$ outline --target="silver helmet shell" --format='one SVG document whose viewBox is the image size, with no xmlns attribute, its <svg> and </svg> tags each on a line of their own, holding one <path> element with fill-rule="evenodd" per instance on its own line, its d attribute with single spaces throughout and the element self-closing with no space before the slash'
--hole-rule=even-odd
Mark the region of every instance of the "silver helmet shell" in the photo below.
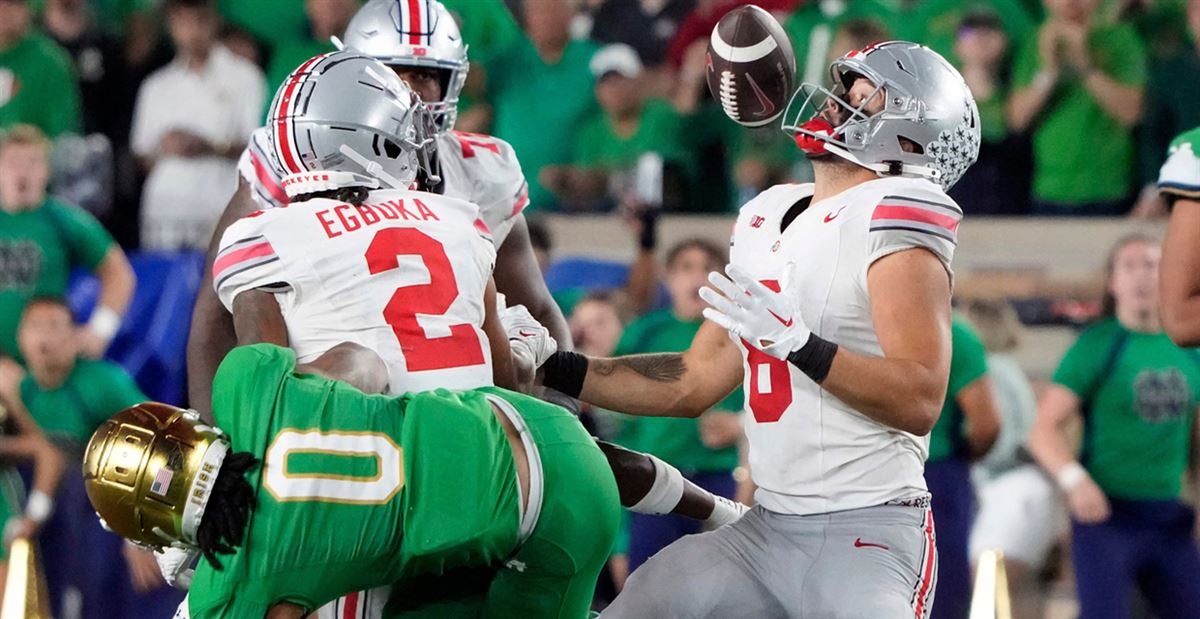
<svg viewBox="0 0 1200 619">
<path fill-rule="evenodd" d="M 447 9 L 438 0 L 370 0 L 359 9 L 348 26 L 342 41 L 345 49 L 366 54 L 392 67 L 420 67 L 438 70 L 442 77 L 442 100 L 424 102 L 433 115 L 439 131 L 450 131 L 457 117 L 457 105 L 469 71 L 467 49 L 457 24 Z"/>
<path fill-rule="evenodd" d="M 273 99 L 267 121 L 269 147 L 276 165 L 284 173 L 283 186 L 289 196 L 350 186 L 405 188 L 412 186 L 420 170 L 436 176 L 433 152 L 435 142 L 431 116 L 414 92 L 389 68 L 373 58 L 354 52 L 333 52 L 310 58 L 286 78 Z"/>
<path fill-rule="evenodd" d="M 981 139 L 980 117 L 973 96 L 959 72 L 941 56 L 927 47 L 904 41 L 890 41 L 850 52 L 831 63 L 832 88 L 805 82 L 793 97 L 783 122 L 783 131 L 821 141 L 828 152 L 884 175 L 922 176 L 949 190 L 977 158 Z M 857 76 L 867 78 L 876 88 L 876 93 L 885 97 L 885 106 L 879 113 L 868 115 L 864 110 L 871 96 L 856 108 L 848 102 L 847 92 Z M 805 124 L 828 105 L 840 105 L 848 114 L 840 125 L 827 130 L 815 130 Z M 918 147 L 910 151 L 901 146 L 901 139 L 906 139 Z"/>
</svg>

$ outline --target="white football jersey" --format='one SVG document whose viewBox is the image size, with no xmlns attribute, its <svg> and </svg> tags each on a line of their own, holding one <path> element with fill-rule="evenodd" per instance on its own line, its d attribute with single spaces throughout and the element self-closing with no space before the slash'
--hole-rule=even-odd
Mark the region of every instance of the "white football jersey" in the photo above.
<svg viewBox="0 0 1200 619">
<path fill-rule="evenodd" d="M 499 248 L 528 202 L 528 187 L 513 148 L 505 140 L 485 135 L 453 131 L 437 135 L 437 152 L 445 182 L 445 195 L 478 204 L 484 221 L 491 231 L 495 247 Z M 282 174 L 272 162 L 266 127 L 252 132 L 249 143 L 239 159 L 238 167 L 241 177 L 249 184 L 254 198 L 264 210 L 289 203 L 281 184 Z"/>
<path fill-rule="evenodd" d="M 482 328 L 485 312 L 484 293 L 494 265 L 495 251 L 490 234 L 475 205 L 455 198 L 408 190 L 376 190 L 359 207 L 320 198 L 255 213 L 232 224 L 224 233 L 213 267 L 213 284 L 224 306 L 232 311 L 233 299 L 245 290 L 262 289 L 275 293 L 287 326 L 289 342 L 301 363 L 310 361 L 340 342 L 354 342 L 378 353 L 389 368 L 391 393 L 437 389 L 469 389 L 493 384 L 490 347 Z"/>
<path fill-rule="evenodd" d="M 799 314 L 816 335 L 858 354 L 883 356 L 872 319 L 867 273 L 870 264 L 887 255 L 910 248 L 926 248 L 935 254 L 949 271 L 962 211 L 936 184 L 918 179 L 881 177 L 809 206 L 781 233 L 782 218 L 794 204 L 813 195 L 812 184 L 780 185 L 768 189 L 741 208 L 731 243 L 731 261 L 770 287 L 797 298 Z M 922 470 L 928 453 L 928 439 L 891 428 L 865 416 L 820 387 L 790 363 L 776 359 L 741 342 L 744 363 L 748 437 L 752 475 L 759 488 L 755 499 L 769 510 L 794 514 L 815 514 L 867 507 L 928 496 Z"/>
</svg>

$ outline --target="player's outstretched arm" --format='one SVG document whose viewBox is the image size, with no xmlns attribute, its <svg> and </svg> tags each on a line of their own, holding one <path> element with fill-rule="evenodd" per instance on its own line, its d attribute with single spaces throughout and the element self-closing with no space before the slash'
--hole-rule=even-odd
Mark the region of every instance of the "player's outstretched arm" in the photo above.
<svg viewBox="0 0 1200 619">
<path fill-rule="evenodd" d="M 698 331 L 689 349 L 682 353 L 647 354 L 612 358 L 588 358 L 572 353 L 557 353 L 543 367 L 546 385 L 600 407 L 625 413 L 644 416 L 698 417 L 726 396 L 741 383 L 743 376 L 741 354 L 723 329 L 706 321 Z"/>
<path fill-rule="evenodd" d="M 484 299 L 485 313 L 483 329 L 488 339 L 491 352 L 494 384 L 500 387 L 511 390 L 518 390 L 517 374 L 507 334 L 498 314 L 496 286 L 494 279 L 489 279 L 485 292 Z"/>
<path fill-rule="evenodd" d="M 228 203 L 215 229 L 208 249 L 204 274 L 194 306 L 187 347 L 188 391 L 190 406 L 211 422 L 212 380 L 222 359 L 236 344 L 236 335 L 231 315 L 222 305 L 212 286 L 212 265 L 225 229 L 231 224 L 258 208 L 252 198 L 248 184 L 240 178 L 238 188 Z"/>
<path fill-rule="evenodd" d="M 557 342 L 559 350 L 569 351 L 573 349 L 569 326 L 560 309 L 547 288 L 532 248 L 525 216 L 517 216 L 514 226 L 498 251 L 494 276 L 498 290 L 506 296 L 510 305 L 524 305 L 533 317 L 547 329 Z"/>
<path fill-rule="evenodd" d="M 381 357 L 373 351 L 363 346 L 349 342 L 342 342 L 327 351 L 309 363 L 296 365 L 296 373 L 313 374 L 345 382 L 365 393 L 376 394 L 387 393 L 389 386 L 389 375 L 387 367 Z"/>
<path fill-rule="evenodd" d="M 946 269 L 935 255 L 925 249 L 908 249 L 879 259 L 869 267 L 867 278 L 874 325 L 884 357 L 861 355 L 839 346 L 821 386 L 856 410 L 885 425 L 917 435 L 928 434 L 938 419 L 946 392 L 951 354 L 951 291 Z"/>
<path fill-rule="evenodd" d="M 260 343 L 271 343 L 286 348 L 289 344 L 286 323 L 274 294 L 261 290 L 247 290 L 237 295 L 233 302 L 233 321 L 237 345 L 248 345 Z"/>
<path fill-rule="evenodd" d="M 1200 346 L 1200 200 L 1179 199 L 1175 202 L 1164 243 L 1160 271 L 1160 283 L 1161 315 L 1164 329 L 1177 345 L 1189 347 Z"/>
</svg>

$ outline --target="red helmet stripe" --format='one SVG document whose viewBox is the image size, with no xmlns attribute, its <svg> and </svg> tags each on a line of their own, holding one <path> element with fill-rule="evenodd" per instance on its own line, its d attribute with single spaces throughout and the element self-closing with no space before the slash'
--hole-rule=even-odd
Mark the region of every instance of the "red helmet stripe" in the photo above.
<svg viewBox="0 0 1200 619">
<path fill-rule="evenodd" d="M 276 121 L 275 134 L 278 153 L 285 168 L 291 173 L 299 173 L 305 170 L 300 163 L 300 158 L 291 141 L 291 131 L 292 125 L 289 115 L 294 108 L 293 95 L 306 76 L 309 69 L 315 64 L 330 54 L 323 54 L 311 58 L 294 71 L 288 81 L 275 111 Z"/>
<path fill-rule="evenodd" d="M 421 0 L 407 0 L 407 10 L 409 19 L 408 27 L 409 35 L 409 43 L 413 45 L 418 45 L 422 44 L 421 37 L 422 28 L 421 9 Z"/>
</svg>

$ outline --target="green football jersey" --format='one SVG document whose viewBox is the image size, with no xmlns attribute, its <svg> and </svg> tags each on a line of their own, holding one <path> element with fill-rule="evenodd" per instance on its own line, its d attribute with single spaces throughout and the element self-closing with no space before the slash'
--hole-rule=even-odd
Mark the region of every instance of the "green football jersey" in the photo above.
<svg viewBox="0 0 1200 619">
<path fill-rule="evenodd" d="M 222 556 L 223 571 L 201 562 L 188 595 L 192 617 L 261 617 L 275 603 L 287 601 L 313 610 L 345 593 L 386 585 L 408 576 L 435 574 L 458 567 L 492 565 L 518 546 L 519 500 L 514 461 L 503 429 L 481 391 L 453 393 L 444 390 L 399 396 L 367 395 L 344 383 L 316 376 L 295 374 L 295 354 L 288 349 L 264 344 L 234 348 L 222 363 L 214 379 L 214 414 L 217 425 L 229 434 L 234 452 L 249 451 L 263 460 L 248 476 L 259 501 L 249 521 L 243 546 L 233 554 Z"/>
<path fill-rule="evenodd" d="M 1178 347 L 1163 333 L 1138 333 L 1127 330 L 1114 319 L 1108 319 L 1084 330 L 1061 361 L 1053 380 L 1076 394 L 1081 400 L 1084 419 L 1084 437 L 1081 461 L 1104 492 L 1110 496 L 1127 499 L 1156 500 L 1174 499 L 1179 496 L 1192 442 L 1193 421 L 1200 393 L 1200 370 L 1195 352 Z"/>
</svg>

